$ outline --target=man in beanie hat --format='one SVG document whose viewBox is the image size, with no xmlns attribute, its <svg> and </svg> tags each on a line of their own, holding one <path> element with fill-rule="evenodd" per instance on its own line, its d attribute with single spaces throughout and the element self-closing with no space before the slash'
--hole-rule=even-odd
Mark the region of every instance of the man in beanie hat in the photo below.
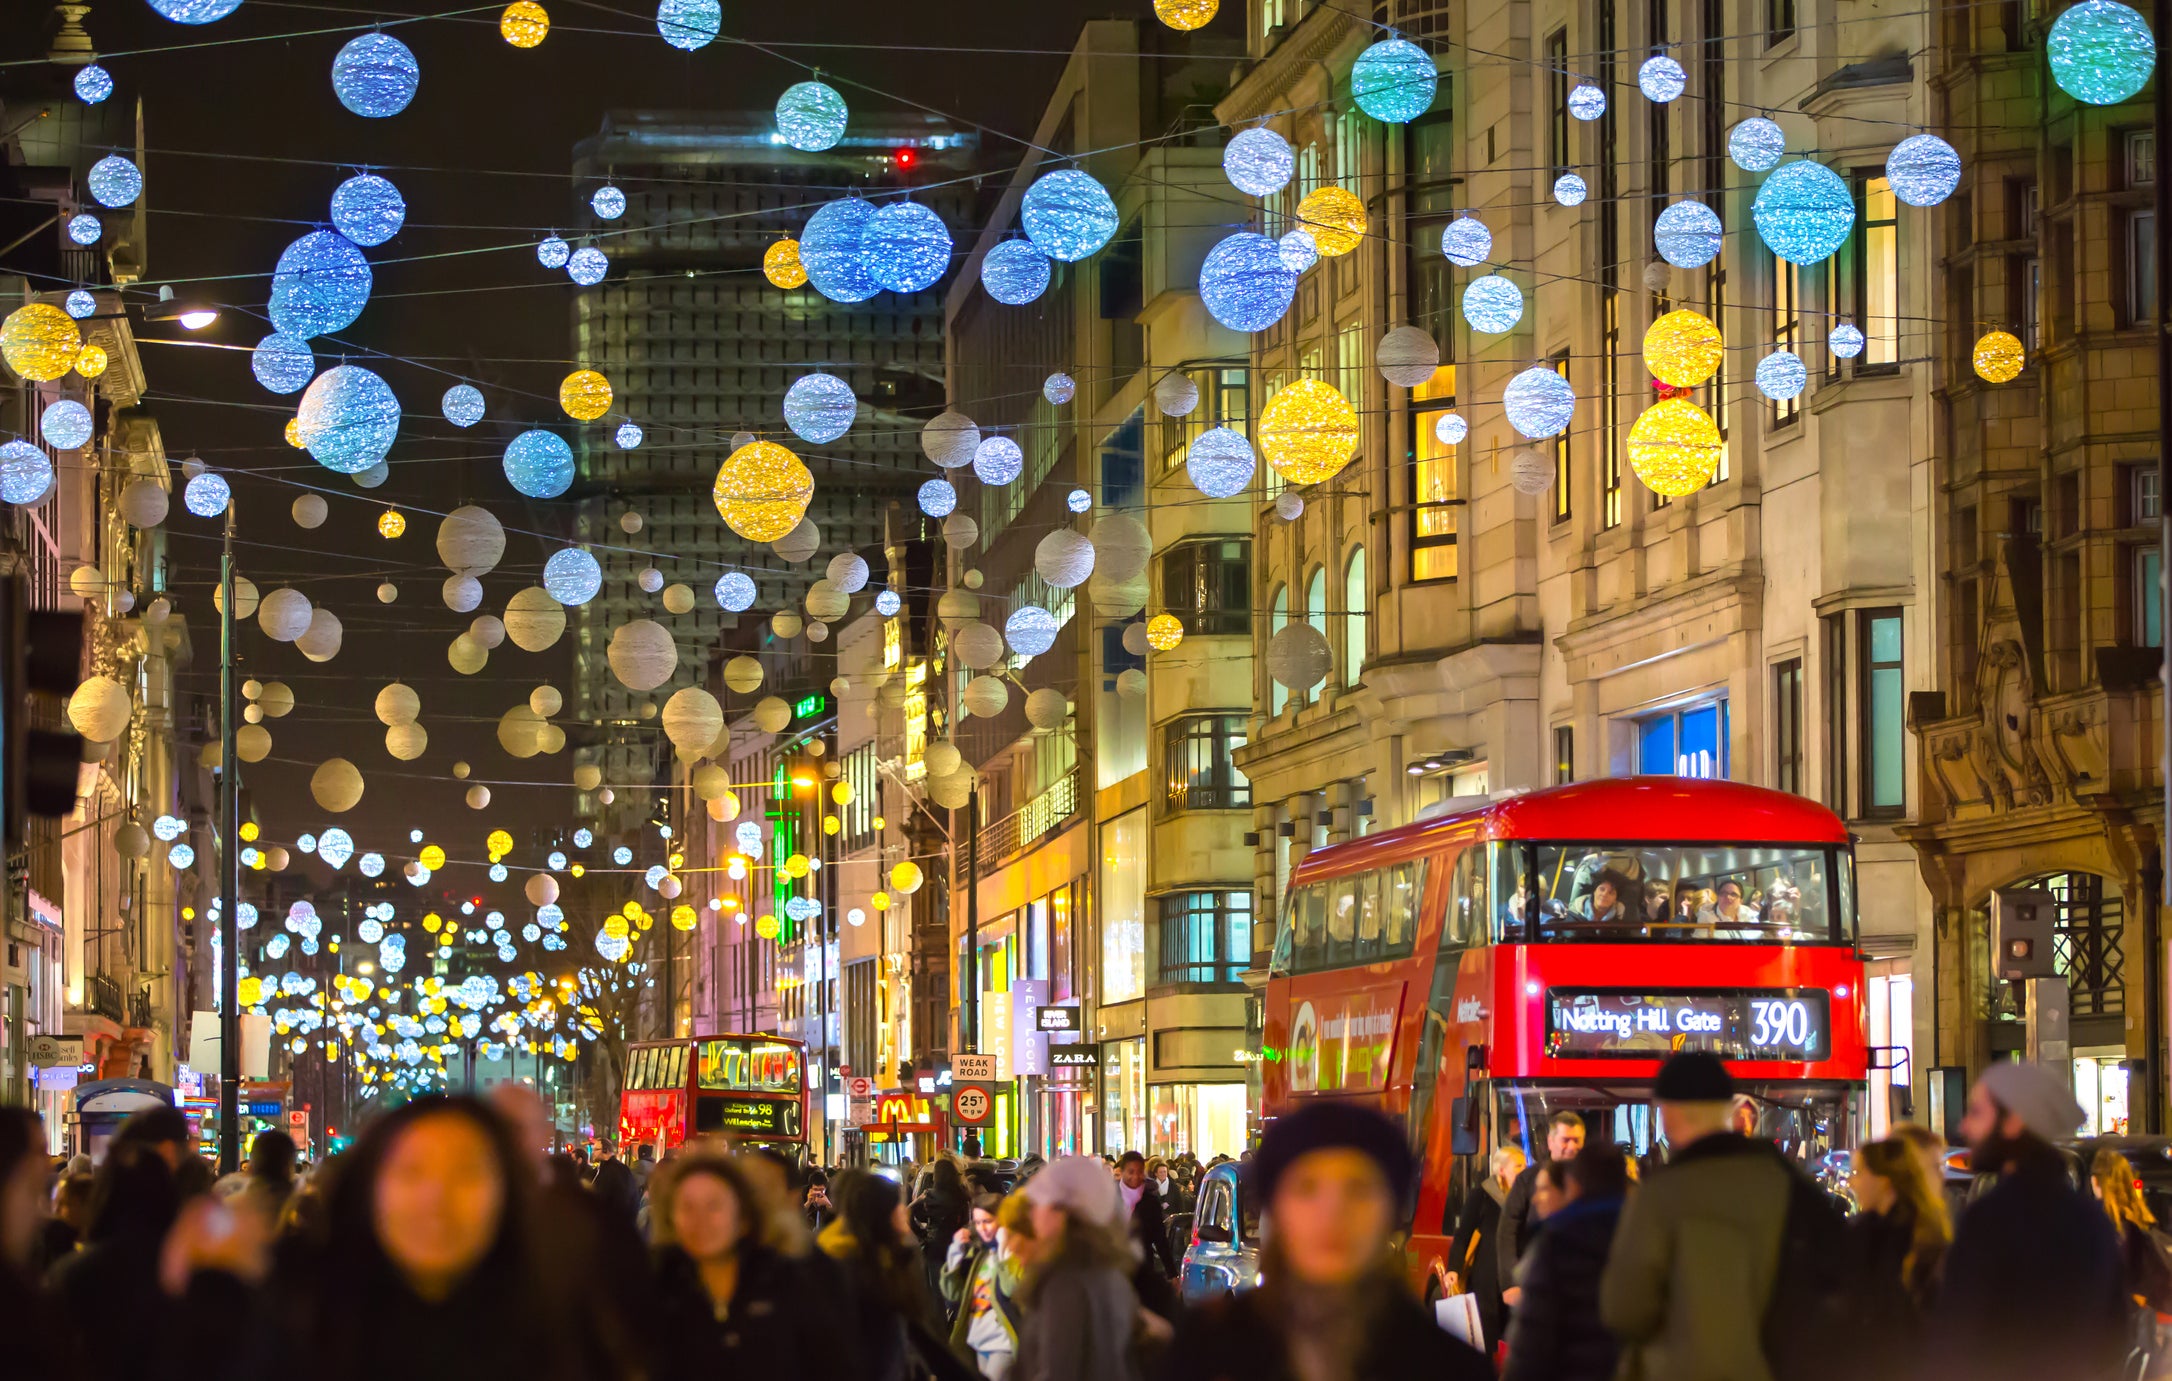
<svg viewBox="0 0 2172 1381">
<path fill-rule="evenodd" d="M 1990 1065 L 1974 1086 L 1959 1131 L 1976 1171 L 2000 1176 L 1962 1215 L 1943 1265 L 1944 1281 L 1929 1321 L 1927 1374 L 1997 1381 L 2004 1378 L 2095 1377 L 2114 1374 L 2124 1350 L 2126 1308 L 2119 1245 L 2108 1217 L 2072 1179 L 2056 1143 L 2071 1140 L 2085 1116 L 2062 1075 L 2034 1064 L 2004 1061 Z"/>
<path fill-rule="evenodd" d="M 1838 1293 L 1843 1225 L 1837 1206 L 1770 1143 L 1734 1131 L 1735 1085 L 1721 1060 L 1707 1051 L 1673 1055 L 1660 1069 L 1653 1095 L 1670 1160 L 1629 1197 L 1599 1287 L 1600 1318 L 1622 1344 L 1623 1375 L 1672 1381 L 1772 1381 L 1776 1378 L 1834 1375 L 1832 1304 Z"/>
<path fill-rule="evenodd" d="M 1315 1100 L 1270 1125 L 1245 1173 L 1248 1193 L 1265 1207 L 1268 1226 L 1259 1288 L 1205 1305 L 1184 1315 L 1155 1375 L 1173 1381 L 1488 1381 L 1493 1369 L 1482 1354 L 1441 1330 L 1409 1291 L 1401 1262 L 1389 1248 L 1393 1233 L 1407 1224 L 1405 1201 L 1416 1168 L 1404 1133 L 1377 1112 L 1347 1102 Z"/>
</svg>

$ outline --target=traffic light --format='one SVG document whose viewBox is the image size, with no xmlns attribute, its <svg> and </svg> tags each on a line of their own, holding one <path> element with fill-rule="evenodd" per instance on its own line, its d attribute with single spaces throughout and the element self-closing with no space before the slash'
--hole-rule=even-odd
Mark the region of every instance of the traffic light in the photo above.
<svg viewBox="0 0 2172 1381">
<path fill-rule="evenodd" d="M 1997 978 L 2011 980 L 2057 976 L 2054 940 L 2058 910 L 2056 899 L 2046 890 L 2009 888 L 1994 890 L 1991 899 L 1991 928 L 1994 946 L 1993 965 Z"/>
<path fill-rule="evenodd" d="M 28 609 L 26 585 L 20 576 L 0 577 L 0 820 L 6 846 L 11 852 L 23 843 L 27 819 L 64 817 L 75 808 L 82 739 L 72 731 L 32 728 L 27 711 L 34 695 L 63 699 L 73 693 L 80 678 L 85 628 L 80 614 Z"/>
</svg>

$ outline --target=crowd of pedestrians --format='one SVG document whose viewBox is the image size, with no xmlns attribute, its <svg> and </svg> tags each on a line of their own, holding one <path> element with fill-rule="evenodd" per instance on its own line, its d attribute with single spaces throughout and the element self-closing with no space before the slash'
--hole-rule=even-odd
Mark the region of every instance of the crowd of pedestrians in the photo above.
<svg viewBox="0 0 2172 1381">
<path fill-rule="evenodd" d="M 2077 1176 L 2066 1148 L 2082 1116 L 2061 1079 L 2032 1065 L 1995 1064 L 1974 1090 L 1961 1128 L 1976 1177 L 1958 1216 L 1949 1209 L 1944 1146 L 1919 1128 L 1858 1149 L 1849 1186 L 1853 1215 L 1745 1123 L 1731 1078 L 1718 1059 L 1689 1053 L 1664 1065 L 1652 1100 L 1665 1162 L 1645 1168 L 1567 1114 L 1547 1124 L 1540 1164 L 1503 1149 L 1461 1206 L 1437 1293 L 1475 1299 L 1478 1326 L 1460 1340 L 1407 1287 L 1402 1235 L 1418 1169 L 1402 1129 L 1351 1104 L 1320 1100 L 1272 1124 L 1242 1172 L 1269 1224 L 1254 1289 L 1180 1308 L 1169 1222 L 1188 1213 L 1204 1166 L 1135 1156 L 824 1170 L 706 1142 L 625 1158 L 551 1155 L 544 1111 L 526 1091 L 418 1099 L 378 1116 L 350 1150 L 304 1174 L 283 1134 L 257 1138 L 241 1173 L 215 1179 L 173 1109 L 141 1112 L 118 1131 L 98 1163 L 50 1164 L 35 1115 L 0 1108 L 0 1371 L 60 1381 L 290 1375 L 431 1381 L 500 1376 L 572 1381 L 759 1376 L 823 1381 L 1667 1381 L 1792 1381 L 1796 1378 L 2105 1379 L 2153 1374 L 2160 1311 L 2172 1306 L 2172 1271 L 2131 1164 L 2105 1149 Z"/>
</svg>

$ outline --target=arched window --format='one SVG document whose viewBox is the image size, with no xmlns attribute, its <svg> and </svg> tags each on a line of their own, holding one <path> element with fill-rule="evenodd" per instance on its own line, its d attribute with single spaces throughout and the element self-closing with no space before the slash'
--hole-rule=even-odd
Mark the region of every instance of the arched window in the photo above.
<svg viewBox="0 0 2172 1381">
<path fill-rule="evenodd" d="M 1357 685 L 1366 656 L 1369 601 L 1366 585 L 1366 555 L 1363 546 L 1353 549 L 1346 571 L 1344 601 L 1345 658 L 1344 679 L 1346 685 Z"/>
<path fill-rule="evenodd" d="M 1327 639 L 1329 635 L 1326 595 L 1326 568 L 1322 565 L 1314 568 L 1307 582 L 1305 600 L 1305 619 Z M 1312 693 L 1308 692 L 1307 699 L 1312 699 Z"/>
<path fill-rule="evenodd" d="M 1287 585 L 1276 585 L 1271 599 L 1270 638 L 1281 631 L 1289 622 L 1289 594 Z M 1289 691 L 1279 682 L 1273 681 L 1270 676 L 1271 712 L 1278 714 L 1287 706 Z"/>
</svg>

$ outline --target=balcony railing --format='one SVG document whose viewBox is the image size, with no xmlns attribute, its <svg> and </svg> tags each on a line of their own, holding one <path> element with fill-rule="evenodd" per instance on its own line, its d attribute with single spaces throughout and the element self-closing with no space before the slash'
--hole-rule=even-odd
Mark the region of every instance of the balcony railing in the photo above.
<svg viewBox="0 0 2172 1381">
<path fill-rule="evenodd" d="M 126 1015 L 126 1008 L 121 987 L 115 979 L 105 973 L 94 973 L 85 976 L 84 997 L 84 1010 L 107 1018 L 117 1023 L 124 1022 Z"/>
<path fill-rule="evenodd" d="M 1075 767 L 1017 811 L 981 829 L 977 842 L 979 864 L 984 869 L 1030 849 L 1069 822 L 1081 808 L 1079 769 Z"/>
</svg>

